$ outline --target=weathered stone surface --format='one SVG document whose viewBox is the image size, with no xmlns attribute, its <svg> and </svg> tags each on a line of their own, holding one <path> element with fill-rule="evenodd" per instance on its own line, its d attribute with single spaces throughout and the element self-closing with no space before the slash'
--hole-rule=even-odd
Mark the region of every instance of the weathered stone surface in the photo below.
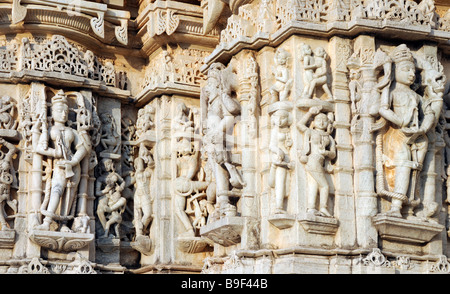
<svg viewBox="0 0 450 294">
<path fill-rule="evenodd" d="M 271 273 L 449 273 L 450 121 L 449 76 L 450 62 L 450 5 L 444 0 L 313 0 L 151 1 L 89 1 L 17 0 L 2 3 L 0 17 L 0 227 L 0 272 L 15 273 Z"/>
</svg>

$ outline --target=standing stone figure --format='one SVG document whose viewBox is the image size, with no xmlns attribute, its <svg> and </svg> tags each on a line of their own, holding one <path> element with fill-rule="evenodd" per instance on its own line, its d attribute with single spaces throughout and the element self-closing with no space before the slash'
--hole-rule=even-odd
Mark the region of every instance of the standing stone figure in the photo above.
<svg viewBox="0 0 450 294">
<path fill-rule="evenodd" d="M 68 101 L 64 91 L 60 90 L 56 94 L 52 99 L 51 106 L 51 116 L 54 124 L 47 128 L 47 118 L 44 112 L 35 125 L 35 129 L 41 128 L 41 134 L 35 152 L 53 159 L 53 168 L 51 182 L 51 188 L 48 200 L 44 201 L 45 205 L 42 208 L 41 212 L 45 217 L 42 224 L 37 227 L 37 229 L 44 230 L 49 230 L 51 222 L 59 220 L 62 224 L 61 231 L 71 231 L 67 226 L 67 221 L 74 218 L 74 206 L 81 177 L 81 168 L 80 164 L 85 157 L 89 156 L 92 149 L 91 140 L 88 133 L 84 131 L 80 132 L 68 126 L 67 126 L 69 110 Z M 59 214 L 57 214 L 57 210 L 60 206 Z"/>
<path fill-rule="evenodd" d="M 283 202 L 288 192 L 288 181 L 287 181 L 289 169 L 291 169 L 291 161 L 289 153 L 290 148 L 292 145 L 292 141 L 290 133 L 290 127 L 292 120 L 289 109 L 279 109 L 271 115 L 272 128 L 269 148 L 271 153 L 271 161 L 269 185 L 275 189 L 275 193 L 276 207 L 275 214 L 281 214 L 285 213 L 283 206 Z"/>
<path fill-rule="evenodd" d="M 391 87 L 387 87 L 383 93 L 379 113 L 389 123 L 382 140 L 383 159 L 379 158 L 376 160 L 384 160 L 384 170 L 387 182 L 391 189 L 392 195 L 391 208 L 385 215 L 401 217 L 401 210 L 404 203 L 408 203 L 408 189 L 410 197 L 409 202 L 413 202 L 420 174 L 429 144 L 427 134 L 436 121 L 436 116 L 431 103 L 424 103 L 423 98 L 411 88 L 416 79 L 416 69 L 414 57 L 407 46 L 403 44 L 394 49 L 391 57 L 395 65 L 394 78 Z"/>
<path fill-rule="evenodd" d="M 202 120 L 202 128 L 204 136 L 203 145 L 207 155 L 214 176 L 216 188 L 217 205 L 221 215 L 233 216 L 236 215 L 236 208 L 230 203 L 229 198 L 230 184 L 236 188 L 242 188 L 244 184 L 242 177 L 236 166 L 232 161 L 231 154 L 231 150 L 233 142 L 229 142 L 226 138 L 232 136 L 234 128 L 236 116 L 240 114 L 240 105 L 231 95 L 233 90 L 237 89 L 237 80 L 234 72 L 233 59 L 226 69 L 222 63 L 216 63 L 212 65 L 208 73 L 208 78 L 206 86 L 202 89 L 201 96 Z"/>
<path fill-rule="evenodd" d="M 320 112 L 320 107 L 311 107 L 298 123 L 297 126 L 300 132 L 304 134 L 304 143 L 300 158 L 300 162 L 305 164 L 305 169 L 307 173 L 308 190 L 307 195 L 307 213 L 320 216 L 332 217 L 332 215 L 328 210 L 328 203 L 330 187 L 326 177 L 326 160 L 333 160 L 336 156 L 336 145 L 335 141 L 331 135 L 332 127 L 332 121 L 331 114 L 327 116 L 326 114 Z M 314 115 L 314 118 L 308 128 L 308 122 Z M 319 196 L 319 205 L 317 209 L 317 196 Z"/>
</svg>

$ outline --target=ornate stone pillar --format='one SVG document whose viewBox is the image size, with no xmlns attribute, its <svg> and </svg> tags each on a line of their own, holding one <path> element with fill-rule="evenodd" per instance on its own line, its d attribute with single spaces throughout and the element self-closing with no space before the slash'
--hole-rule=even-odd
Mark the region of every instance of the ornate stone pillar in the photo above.
<svg viewBox="0 0 450 294">
<path fill-rule="evenodd" d="M 375 183 L 374 172 L 375 168 L 373 147 L 374 141 L 373 126 L 375 122 L 375 118 L 369 111 L 369 106 L 375 104 L 377 97 L 372 96 L 374 88 L 377 82 L 373 66 L 373 62 L 375 53 L 375 39 L 371 36 L 362 35 L 355 38 L 353 51 L 358 55 L 358 69 L 361 75 L 361 85 L 360 92 L 361 98 L 366 104 L 361 103 L 359 114 L 353 113 L 352 127 L 354 150 L 355 176 L 356 207 L 356 225 L 357 243 L 364 248 L 372 248 L 377 246 L 377 232 L 372 223 L 372 217 L 377 214 L 377 195 L 375 191 Z"/>
<path fill-rule="evenodd" d="M 257 106 L 260 98 L 259 85 L 259 77 L 258 66 L 253 51 L 243 51 L 239 56 L 241 72 L 239 80 L 239 91 L 237 96 L 241 105 L 241 135 L 242 157 L 242 173 L 243 179 L 246 184 L 242 189 L 241 204 L 242 216 L 244 219 L 244 224 L 241 239 L 241 249 L 259 249 L 259 244 L 260 222 L 258 218 L 259 214 L 259 200 L 257 197 L 257 189 L 259 182 L 256 173 L 258 159 L 257 155 L 258 145 L 257 117 L 258 110 Z"/>
<path fill-rule="evenodd" d="M 339 37 L 332 37 L 328 46 L 331 62 L 331 69 L 333 76 L 333 82 L 331 88 L 334 96 L 335 108 L 335 120 L 334 124 L 336 145 L 337 153 L 334 174 L 335 190 L 335 216 L 339 221 L 339 229 L 336 236 L 339 246 L 344 247 L 353 247 L 356 243 L 356 233 L 354 227 L 355 211 L 353 185 L 348 184 L 353 182 L 353 148 L 351 140 L 350 125 L 351 116 L 350 101 L 350 96 L 348 84 L 348 75 L 347 62 L 352 50 L 350 40 Z"/>
</svg>

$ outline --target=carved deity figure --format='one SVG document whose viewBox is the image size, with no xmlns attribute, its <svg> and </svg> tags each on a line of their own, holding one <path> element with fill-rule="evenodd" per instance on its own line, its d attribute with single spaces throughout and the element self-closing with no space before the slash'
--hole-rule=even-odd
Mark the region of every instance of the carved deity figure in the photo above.
<svg viewBox="0 0 450 294">
<path fill-rule="evenodd" d="M 35 131 L 42 129 L 36 148 L 35 152 L 48 158 L 53 160 L 53 168 L 51 178 L 51 189 L 47 200 L 47 195 L 40 212 L 45 216 L 42 224 L 37 227 L 37 229 L 44 230 L 49 230 L 52 222 L 56 220 L 61 220 L 62 224 L 61 231 L 70 231 L 67 225 L 67 221 L 73 218 L 74 210 L 74 205 L 81 176 L 81 168 L 80 164 L 85 157 L 88 157 L 92 149 L 91 140 L 88 133 L 84 131 L 75 130 L 67 125 L 69 110 L 68 101 L 64 91 L 60 90 L 52 99 L 51 108 L 51 116 L 54 124 L 47 128 L 47 118 L 44 112 L 34 126 Z M 56 214 L 59 206 L 60 214 Z"/>
<path fill-rule="evenodd" d="M 285 109 L 280 109 L 271 114 L 271 120 L 272 126 L 270 143 L 269 147 L 271 154 L 271 164 L 269 185 L 275 189 L 275 193 L 276 207 L 275 214 L 281 214 L 285 213 L 283 206 L 284 199 L 287 195 L 287 179 L 289 170 L 291 167 L 291 161 L 289 153 L 289 150 L 292 145 L 292 141 L 290 133 L 290 126 L 292 122 L 292 119 L 289 111 Z"/>
<path fill-rule="evenodd" d="M 414 58 L 408 47 L 403 44 L 395 48 L 391 56 L 395 66 L 395 76 L 391 86 L 386 88 L 382 96 L 380 115 L 390 123 L 383 137 L 383 159 L 379 158 L 376 160 L 385 160 L 384 168 L 387 182 L 391 189 L 392 195 L 391 208 L 386 214 L 392 216 L 401 217 L 401 209 L 404 203 L 408 203 L 407 194 L 409 190 L 409 205 L 414 205 L 417 200 L 413 198 L 417 192 L 417 185 L 427 151 L 429 142 L 427 134 L 435 124 L 440 113 L 440 109 L 433 109 L 433 103 L 428 102 L 411 88 L 416 79 L 416 67 Z"/>
<path fill-rule="evenodd" d="M 17 150 L 15 146 L 2 138 L 0 138 L 0 144 L 6 147 L 9 150 L 3 154 L 2 158 L 0 161 L 0 202 L 1 206 L 0 217 L 0 230 L 5 230 L 10 229 L 6 219 L 5 205 L 8 205 L 16 214 L 17 210 L 17 200 L 11 200 L 11 195 L 10 191 L 11 185 L 14 180 L 14 170 L 12 166 L 12 159 Z"/>
<path fill-rule="evenodd" d="M 270 91 L 272 98 L 272 102 L 280 101 L 284 101 L 288 100 L 290 91 L 292 87 L 293 80 L 290 76 L 289 70 L 287 65 L 289 57 L 289 53 L 283 48 L 278 48 L 275 53 L 274 60 L 275 65 L 272 69 L 272 73 L 275 78 L 275 82 L 270 89 Z"/>
<path fill-rule="evenodd" d="M 212 65 L 208 73 L 208 78 L 206 86 L 202 88 L 201 97 L 202 119 L 202 128 L 204 136 L 203 141 L 203 146 L 205 151 L 215 179 L 217 203 L 222 215 L 227 211 L 227 215 L 235 215 L 235 207 L 229 201 L 230 184 L 234 187 L 239 189 L 243 187 L 244 183 L 241 175 L 231 157 L 231 149 L 232 143 L 227 141 L 227 137 L 231 137 L 234 129 L 235 121 L 235 117 L 240 114 L 240 104 L 231 96 L 233 91 L 237 88 L 237 79 L 234 72 L 233 59 L 227 69 L 222 63 L 216 63 Z"/>
<path fill-rule="evenodd" d="M 325 93 L 327 97 L 326 101 L 330 101 L 334 98 L 328 86 L 327 67 L 327 62 L 328 56 L 324 48 L 320 47 L 316 48 L 312 54 L 311 47 L 306 44 L 301 44 L 301 61 L 303 64 L 303 71 L 304 90 L 302 96 L 303 99 L 309 99 L 313 98 L 313 94 L 316 88 L 317 87 L 321 86 Z"/>
<path fill-rule="evenodd" d="M 331 114 L 322 113 L 320 107 L 311 107 L 307 113 L 300 120 L 297 125 L 300 132 L 304 134 L 304 143 L 300 158 L 300 162 L 304 164 L 307 175 L 308 190 L 307 195 L 307 213 L 320 216 L 332 217 L 332 215 L 328 210 L 328 203 L 330 186 L 326 177 L 327 169 L 326 161 L 333 160 L 336 156 L 336 144 L 334 139 L 331 135 L 333 118 Z M 314 115 L 314 119 L 308 127 L 308 122 Z M 317 196 L 319 196 L 319 204 L 317 208 Z"/>
</svg>

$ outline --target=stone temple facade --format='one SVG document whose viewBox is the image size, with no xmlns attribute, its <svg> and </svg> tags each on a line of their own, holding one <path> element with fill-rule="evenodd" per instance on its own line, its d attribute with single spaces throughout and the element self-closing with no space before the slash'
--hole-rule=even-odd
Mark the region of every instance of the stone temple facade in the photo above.
<svg viewBox="0 0 450 294">
<path fill-rule="evenodd" d="M 450 146 L 450 72 L 450 3 L 446 0 L 72 0 L 4 0 L 0 5 L 0 236 L 0 273 L 204 273 L 249 273 L 272 274 L 299 273 L 449 273 Z"/>
</svg>

